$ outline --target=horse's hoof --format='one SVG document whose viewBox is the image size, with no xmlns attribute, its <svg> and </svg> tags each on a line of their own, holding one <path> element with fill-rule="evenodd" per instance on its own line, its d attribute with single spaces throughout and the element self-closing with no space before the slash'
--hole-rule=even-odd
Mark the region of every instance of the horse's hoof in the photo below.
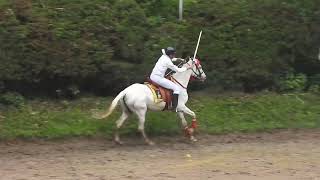
<svg viewBox="0 0 320 180">
<path fill-rule="evenodd" d="M 191 136 L 190 139 L 192 142 L 197 142 L 198 140 L 193 136 Z"/>
<path fill-rule="evenodd" d="M 146 143 L 151 146 L 154 146 L 155 144 L 155 143 L 151 141 L 147 141 Z"/>
<path fill-rule="evenodd" d="M 119 145 L 123 145 L 124 143 L 122 141 L 118 140 L 114 140 L 115 143 Z"/>
</svg>

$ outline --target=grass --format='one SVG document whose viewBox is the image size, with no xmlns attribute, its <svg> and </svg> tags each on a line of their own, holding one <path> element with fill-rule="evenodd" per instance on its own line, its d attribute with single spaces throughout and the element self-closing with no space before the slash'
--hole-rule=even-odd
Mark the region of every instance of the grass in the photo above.
<svg viewBox="0 0 320 180">
<path fill-rule="evenodd" d="M 216 96 L 191 94 L 190 100 L 188 106 L 195 111 L 198 117 L 199 125 L 199 131 L 203 133 L 216 134 L 234 132 L 247 132 L 266 131 L 274 129 L 303 128 L 320 128 L 320 96 L 313 94 L 286 94 L 282 95 L 274 94 L 245 95 L 237 96 Z M 0 139 L 28 138 L 61 138 L 79 136 L 99 136 L 110 137 L 115 127 L 114 122 L 120 116 L 119 111 L 116 111 L 108 120 L 96 120 L 91 117 L 92 109 L 105 110 L 110 104 L 111 98 L 93 97 L 85 97 L 74 101 L 58 100 L 37 100 L 29 101 L 22 107 L 18 109 L 7 107 L 2 110 L 0 118 Z M 168 112 L 147 112 L 146 130 L 148 134 L 155 135 L 173 135 L 181 133 L 177 117 L 174 113 Z M 134 115 L 127 122 L 121 132 L 122 134 L 131 135 L 137 134 L 137 120 Z"/>
</svg>

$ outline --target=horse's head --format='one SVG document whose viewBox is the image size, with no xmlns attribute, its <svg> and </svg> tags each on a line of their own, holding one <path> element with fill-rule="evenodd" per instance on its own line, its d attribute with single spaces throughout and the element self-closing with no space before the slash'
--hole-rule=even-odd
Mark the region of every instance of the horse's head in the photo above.
<svg viewBox="0 0 320 180">
<path fill-rule="evenodd" d="M 198 79 L 198 80 L 202 81 L 206 80 L 206 75 L 202 68 L 202 67 L 201 63 L 199 59 L 194 59 L 193 61 L 190 57 L 189 59 L 190 60 L 186 63 L 192 67 L 192 72 L 191 76 L 194 78 Z"/>
</svg>

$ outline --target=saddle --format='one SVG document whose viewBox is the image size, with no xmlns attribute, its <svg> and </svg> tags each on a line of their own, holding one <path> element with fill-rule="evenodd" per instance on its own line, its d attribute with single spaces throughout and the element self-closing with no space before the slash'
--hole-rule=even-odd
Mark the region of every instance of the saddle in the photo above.
<svg viewBox="0 0 320 180">
<path fill-rule="evenodd" d="M 172 109 L 172 103 L 173 91 L 169 89 L 164 88 L 159 85 L 151 80 L 150 78 L 147 78 L 146 82 L 143 83 L 145 84 L 149 87 L 152 92 L 154 98 L 154 102 L 156 103 L 165 102 L 166 104 L 164 109 L 162 110 L 168 110 Z M 170 80 L 169 78 L 171 77 L 167 78 Z"/>
</svg>

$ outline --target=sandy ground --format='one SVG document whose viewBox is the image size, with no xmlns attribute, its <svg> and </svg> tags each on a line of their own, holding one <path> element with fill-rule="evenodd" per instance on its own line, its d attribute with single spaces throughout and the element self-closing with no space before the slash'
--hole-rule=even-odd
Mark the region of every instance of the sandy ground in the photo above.
<svg viewBox="0 0 320 180">
<path fill-rule="evenodd" d="M 172 179 L 200 180 L 205 179 L 233 179 L 242 180 L 261 179 L 265 180 L 304 179 L 320 179 L 320 130 L 294 130 L 268 133 L 250 134 L 208 135 L 199 135 L 200 142 L 190 143 L 182 137 L 152 137 L 157 144 L 151 147 L 143 144 L 141 138 L 123 137 L 126 144 L 122 146 L 115 145 L 108 139 L 97 138 L 93 139 L 80 138 L 72 139 L 49 141 L 44 140 L 0 142 L 0 180 L 42 180 L 46 179 L 69 180 L 75 180 L 79 179 L 90 180 L 133 179 L 145 179 L 149 180 Z"/>
</svg>

